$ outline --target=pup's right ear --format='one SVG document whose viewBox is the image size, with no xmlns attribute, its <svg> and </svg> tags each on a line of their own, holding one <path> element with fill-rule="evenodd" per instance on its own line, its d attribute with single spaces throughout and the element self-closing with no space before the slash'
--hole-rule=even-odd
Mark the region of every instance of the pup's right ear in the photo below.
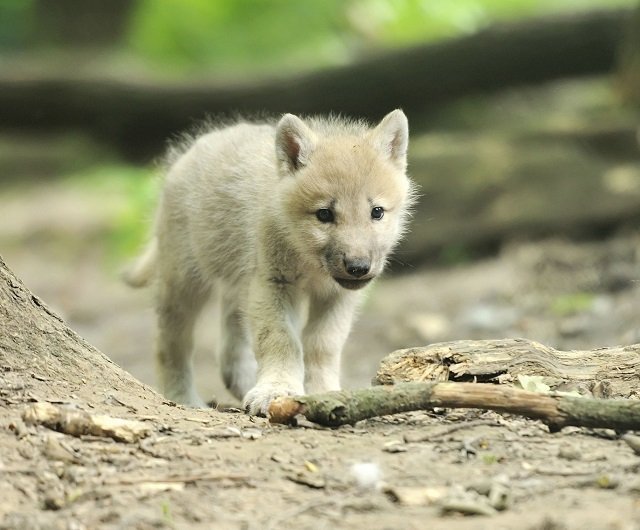
<svg viewBox="0 0 640 530">
<path fill-rule="evenodd" d="M 309 158 L 315 147 L 315 135 L 304 123 L 301 119 L 294 115 L 290 114 L 285 114 L 278 123 L 276 129 L 276 155 L 280 168 L 281 174 L 292 174 L 309 163 Z"/>
</svg>

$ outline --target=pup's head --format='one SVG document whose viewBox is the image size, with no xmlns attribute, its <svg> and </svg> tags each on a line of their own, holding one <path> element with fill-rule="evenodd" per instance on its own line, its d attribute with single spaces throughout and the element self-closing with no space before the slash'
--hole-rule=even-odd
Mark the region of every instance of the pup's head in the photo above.
<svg viewBox="0 0 640 530">
<path fill-rule="evenodd" d="M 341 286 L 347 289 L 359 289 L 381 273 L 390 252 L 401 236 L 407 220 L 412 199 L 412 184 L 406 175 L 408 136 L 408 121 L 402 110 L 395 110 L 387 115 L 374 129 L 359 122 L 350 122 L 336 118 L 303 120 L 288 113 L 279 121 L 276 131 L 276 151 L 283 192 L 282 196 L 290 230 L 290 238 L 306 267 L 316 267 L 330 276 Z"/>
</svg>

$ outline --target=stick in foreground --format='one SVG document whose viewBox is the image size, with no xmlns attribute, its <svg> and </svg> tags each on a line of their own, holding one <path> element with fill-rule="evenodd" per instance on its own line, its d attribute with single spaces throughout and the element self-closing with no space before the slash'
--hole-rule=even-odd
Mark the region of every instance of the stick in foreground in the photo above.
<svg viewBox="0 0 640 530">
<path fill-rule="evenodd" d="M 437 407 L 456 408 L 473 408 L 518 414 L 533 419 L 542 420 L 553 432 L 568 426 L 577 426 L 623 430 L 640 430 L 640 401 L 591 399 L 570 396 L 541 394 L 497 385 L 469 383 L 402 383 L 392 386 L 383 386 L 351 391 L 343 391 L 307 396 L 283 397 L 274 400 L 269 407 L 269 416 L 271 423 L 294 424 L 295 417 L 301 414 L 308 420 L 325 426 L 335 426 L 350 424 L 372 417 Z"/>
</svg>

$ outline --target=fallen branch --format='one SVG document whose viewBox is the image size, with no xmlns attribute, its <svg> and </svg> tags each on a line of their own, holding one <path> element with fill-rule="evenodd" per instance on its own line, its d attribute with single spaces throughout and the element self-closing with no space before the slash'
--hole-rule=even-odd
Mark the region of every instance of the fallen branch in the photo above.
<svg viewBox="0 0 640 530">
<path fill-rule="evenodd" d="M 133 443 L 147 436 L 151 430 L 149 426 L 141 422 L 116 418 L 104 415 L 93 415 L 81 410 L 58 406 L 47 402 L 36 402 L 26 407 L 22 415 L 24 422 L 30 424 L 40 424 L 57 431 L 77 437 L 87 435 L 111 438 L 120 442 Z"/>
<path fill-rule="evenodd" d="M 272 423 L 294 424 L 297 415 L 302 415 L 308 420 L 322 425 L 335 426 L 354 423 L 368 418 L 416 410 L 431 409 L 435 407 L 456 408 L 475 408 L 517 414 L 544 422 L 552 432 L 571 426 L 625 430 L 640 429 L 640 401 L 628 400 L 607 400 L 548 394 L 541 394 L 498 385 L 467 383 L 403 383 L 393 386 L 383 386 L 351 391 L 332 392 L 311 396 L 284 397 L 274 400 L 269 408 L 269 418 Z"/>
<path fill-rule="evenodd" d="M 249 482 L 251 476 L 244 474 L 232 474 L 216 472 L 206 472 L 178 475 L 173 475 L 158 477 L 151 477 L 143 476 L 117 478 L 105 482 L 105 485 L 132 485 L 147 484 L 190 483 L 205 481 L 220 481 L 227 480 L 237 482 Z"/>
</svg>

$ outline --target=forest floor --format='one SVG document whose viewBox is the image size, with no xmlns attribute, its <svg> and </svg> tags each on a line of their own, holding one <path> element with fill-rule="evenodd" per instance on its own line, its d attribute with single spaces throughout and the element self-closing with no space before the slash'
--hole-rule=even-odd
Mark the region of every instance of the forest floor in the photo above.
<svg viewBox="0 0 640 530">
<path fill-rule="evenodd" d="M 30 381 L 13 381 L 11 371 L 0 371 L 0 528 L 123 528 L 320 529 L 324 528 L 411 529 L 640 529 L 640 458 L 613 431 L 570 428 L 553 434 L 541 423 L 514 416 L 471 410 L 435 410 L 378 418 L 335 429 L 284 427 L 242 414 L 222 388 L 212 352 L 216 334 L 213 308 L 200 327 L 196 358 L 199 389 L 203 395 L 226 405 L 219 410 L 193 410 L 157 399 L 153 406 L 116 388 L 69 390 L 34 373 Z M 523 337 L 560 349 L 591 349 L 603 346 L 640 342 L 640 231 L 623 229 L 600 241 L 574 242 L 558 239 L 504 244 L 499 254 L 478 261 L 408 271 L 382 279 L 372 289 L 348 343 L 344 361 L 345 387 L 367 386 L 382 356 L 396 349 L 448 340 Z M 4 213 L 0 246 L 4 260 L 33 292 L 49 304 L 71 327 L 141 381 L 153 385 L 153 313 L 148 292 L 129 290 L 119 282 L 97 225 L 109 222 L 109 198 L 34 189 L 1 197 Z M 151 435 L 131 445 L 93 436 L 78 438 L 23 424 L 20 414 L 34 397 L 71 403 L 87 411 L 147 422 Z M 418 434 L 424 441 L 410 441 Z"/>
</svg>

